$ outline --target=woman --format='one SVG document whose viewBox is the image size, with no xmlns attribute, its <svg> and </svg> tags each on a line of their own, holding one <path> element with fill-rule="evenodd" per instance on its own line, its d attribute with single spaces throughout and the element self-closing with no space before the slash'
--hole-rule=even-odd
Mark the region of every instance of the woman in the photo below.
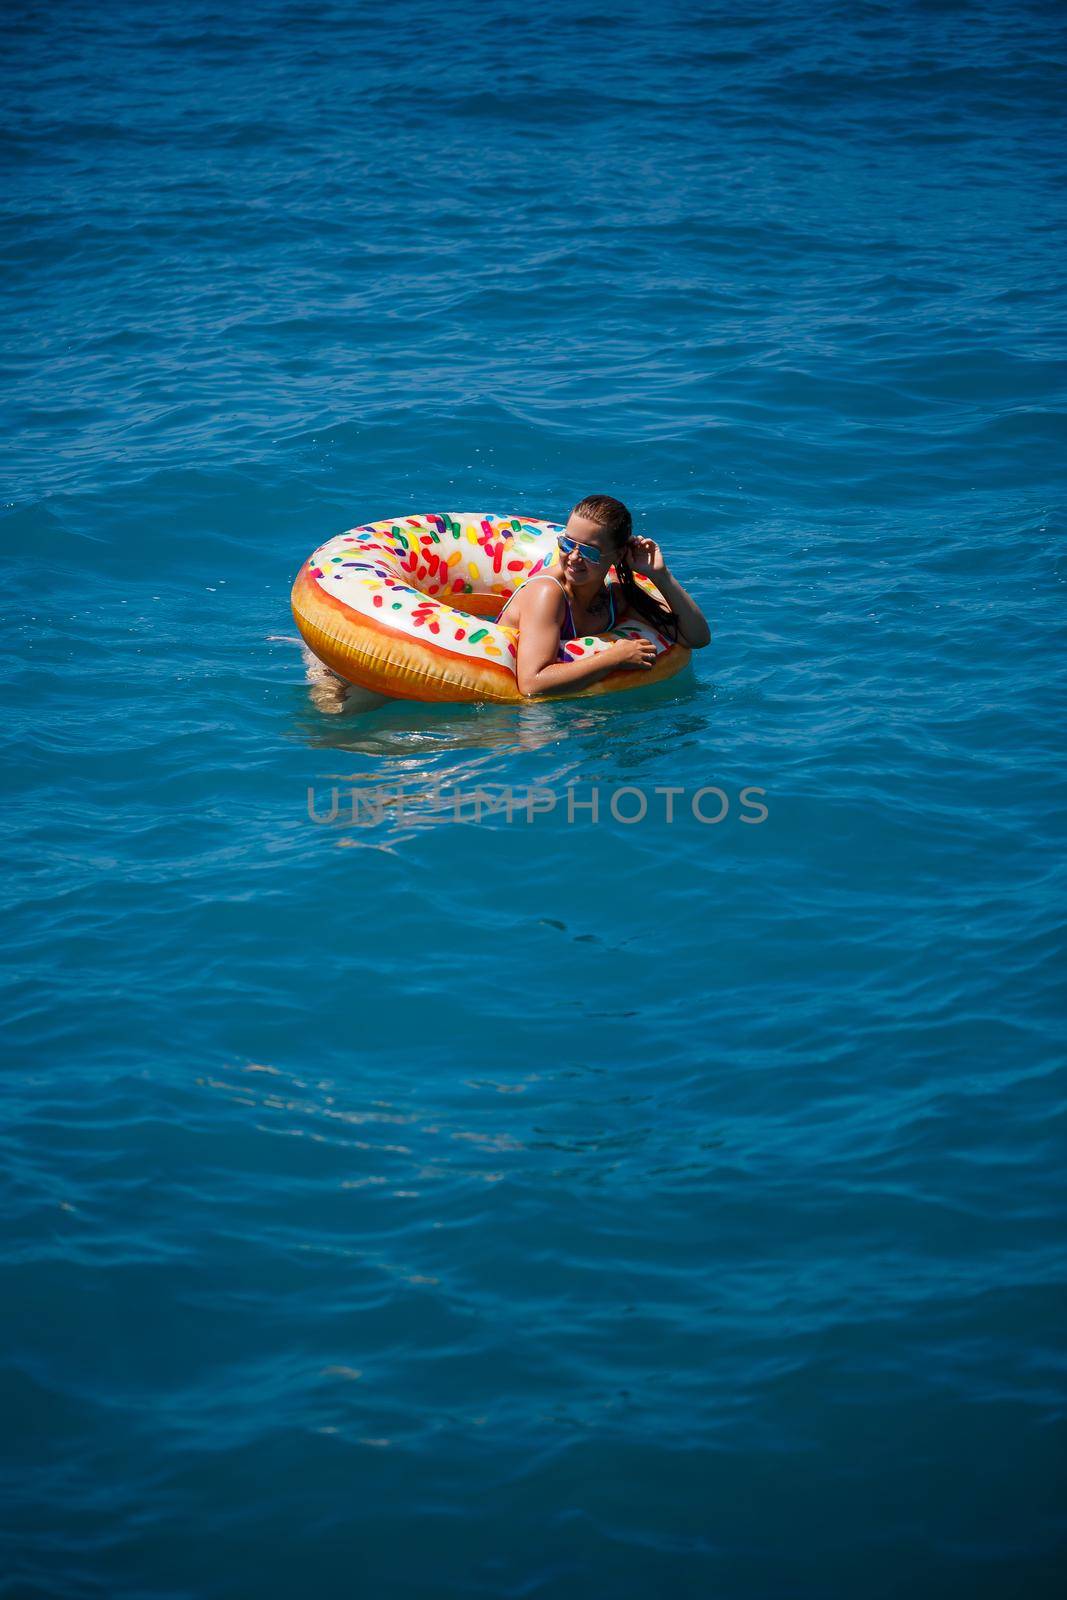
<svg viewBox="0 0 1067 1600">
<path fill-rule="evenodd" d="M 529 695 L 587 685 L 621 668 L 648 671 L 657 656 L 654 644 L 645 638 L 619 640 L 594 657 L 560 660 L 562 642 L 581 636 L 608 632 L 626 618 L 645 620 L 667 638 L 695 650 L 710 643 L 710 629 L 700 609 L 669 571 L 656 541 L 633 535 L 631 513 L 620 501 L 604 494 L 583 498 L 572 510 L 563 534 L 557 536 L 559 564 L 555 574 L 541 573 L 524 581 L 506 603 L 497 619 L 518 630 L 516 676 L 520 694 Z M 635 582 L 635 572 L 650 577 L 663 600 L 658 602 Z M 604 581 L 613 564 L 617 581 L 609 585 Z"/>
</svg>

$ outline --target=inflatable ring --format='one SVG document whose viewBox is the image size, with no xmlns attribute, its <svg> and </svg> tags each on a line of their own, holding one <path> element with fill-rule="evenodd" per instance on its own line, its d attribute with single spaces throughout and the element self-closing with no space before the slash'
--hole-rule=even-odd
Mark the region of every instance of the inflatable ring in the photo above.
<svg viewBox="0 0 1067 1600">
<path fill-rule="evenodd" d="M 556 536 L 565 526 L 532 518 L 463 513 L 434 513 L 370 522 L 334 537 L 315 551 L 299 572 L 292 590 L 292 609 L 299 631 L 313 654 L 346 681 L 393 698 L 445 702 L 522 702 L 515 675 L 518 629 L 494 621 L 505 600 L 527 577 L 558 564 Z M 627 619 L 609 633 L 561 643 L 558 660 L 566 661 L 599 654 L 620 638 L 646 637 L 656 645 L 657 657 L 648 672 L 622 668 L 589 685 L 536 699 L 569 698 L 632 690 L 673 676 L 687 664 L 691 653 L 642 620 Z M 654 595 L 654 585 L 640 575 L 636 581 Z"/>
</svg>

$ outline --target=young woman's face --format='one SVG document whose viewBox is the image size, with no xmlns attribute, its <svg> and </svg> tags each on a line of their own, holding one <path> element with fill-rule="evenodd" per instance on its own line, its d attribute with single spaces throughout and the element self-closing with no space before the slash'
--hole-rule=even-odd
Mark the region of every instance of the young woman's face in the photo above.
<svg viewBox="0 0 1067 1600">
<path fill-rule="evenodd" d="M 560 550 L 560 563 L 563 570 L 574 582 L 581 583 L 597 578 L 603 579 L 614 557 L 614 550 L 606 530 L 601 526 L 587 518 L 572 514 L 568 520 L 564 532 L 566 537 L 580 545 L 596 548 L 600 555 L 599 562 L 591 562 L 581 550 L 576 548 L 566 553 Z"/>
</svg>

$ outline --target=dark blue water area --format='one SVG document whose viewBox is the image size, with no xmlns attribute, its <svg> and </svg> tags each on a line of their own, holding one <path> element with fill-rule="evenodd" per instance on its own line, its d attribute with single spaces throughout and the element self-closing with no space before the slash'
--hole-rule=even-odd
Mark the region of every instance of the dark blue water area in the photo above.
<svg viewBox="0 0 1067 1600">
<path fill-rule="evenodd" d="M 3 734 L 2 1503 L 1 1596 L 170 1600 L 288 1597 L 821 1600 L 1058 1594 L 1065 1547 L 1064 641 L 1067 373 L 1064 327 L 1064 9 L 1056 3 L 597 4 L 13 4 L 3 16 Z M 714 638 L 678 679 L 624 695 L 508 706 L 360 705 L 308 679 L 287 600 L 294 573 L 316 545 L 359 522 L 443 509 L 561 519 L 587 493 L 621 497 L 709 618 Z"/>
</svg>

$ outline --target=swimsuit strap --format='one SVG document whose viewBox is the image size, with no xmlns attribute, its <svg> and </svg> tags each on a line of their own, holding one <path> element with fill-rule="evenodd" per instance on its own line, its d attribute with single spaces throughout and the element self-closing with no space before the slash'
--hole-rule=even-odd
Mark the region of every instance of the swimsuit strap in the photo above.
<svg viewBox="0 0 1067 1600">
<path fill-rule="evenodd" d="M 508 598 L 497 617 L 498 624 L 504 613 L 521 588 L 534 578 L 546 577 L 557 583 L 564 593 L 567 613 L 567 624 L 571 638 L 577 637 L 569 600 L 565 587 L 560 580 L 547 572 L 534 574 L 523 581 Z"/>
<path fill-rule="evenodd" d="M 567 623 L 572 640 L 577 636 L 572 614 L 569 596 L 561 580 L 548 573 L 543 573 L 536 575 L 548 577 L 559 585 L 564 594 L 567 616 Z"/>
<path fill-rule="evenodd" d="M 577 636 L 573 620 L 569 597 L 563 583 L 551 573 L 543 572 L 532 576 L 537 577 L 546 577 L 557 583 L 564 593 L 567 612 L 567 621 L 572 638 Z M 608 590 L 611 609 L 610 619 L 606 631 L 610 631 L 615 626 L 616 620 L 615 584 L 605 585 Z M 497 617 L 498 623 L 519 590 L 532 580 L 528 576 L 513 592 L 508 598 Z"/>
</svg>

